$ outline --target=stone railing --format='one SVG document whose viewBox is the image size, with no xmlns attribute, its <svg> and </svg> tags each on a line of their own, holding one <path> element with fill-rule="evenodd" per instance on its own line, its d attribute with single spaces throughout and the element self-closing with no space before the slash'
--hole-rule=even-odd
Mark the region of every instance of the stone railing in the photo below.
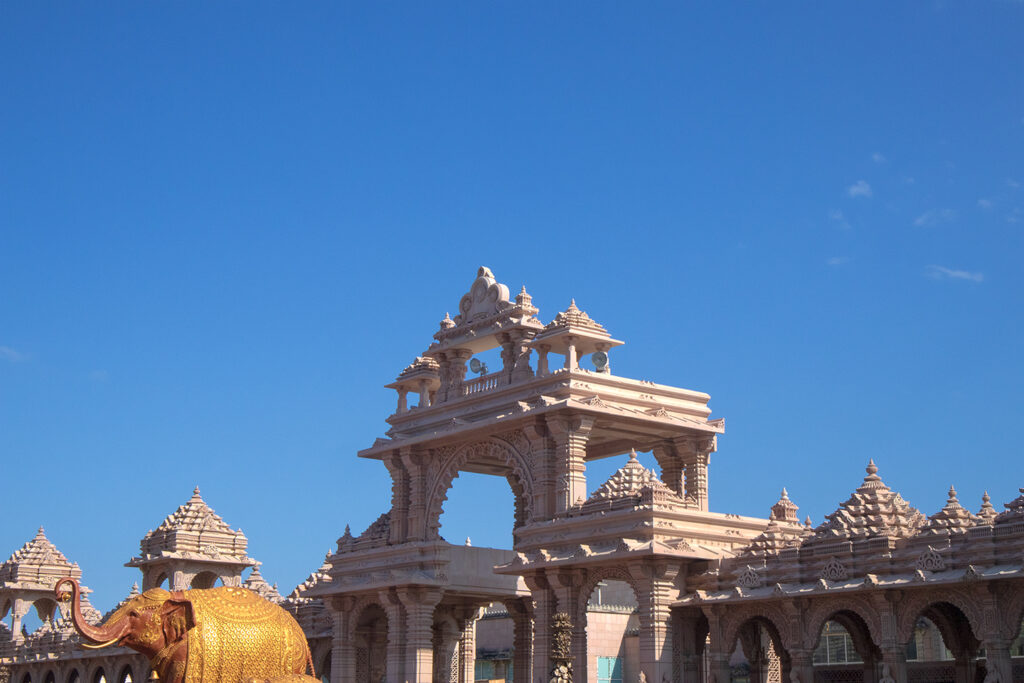
<svg viewBox="0 0 1024 683">
<path fill-rule="evenodd" d="M 466 381 L 462 384 L 462 395 L 464 396 L 491 391 L 499 386 L 501 375 L 497 373 L 484 375 L 472 380 Z"/>
</svg>

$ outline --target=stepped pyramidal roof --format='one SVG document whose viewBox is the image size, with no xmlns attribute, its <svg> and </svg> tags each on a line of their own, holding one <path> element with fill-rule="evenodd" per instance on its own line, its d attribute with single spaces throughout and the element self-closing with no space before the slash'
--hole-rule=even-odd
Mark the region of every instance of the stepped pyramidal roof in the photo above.
<svg viewBox="0 0 1024 683">
<path fill-rule="evenodd" d="M 947 502 L 942 509 L 930 517 L 923 531 L 938 533 L 946 532 L 953 533 L 961 533 L 977 524 L 978 518 L 960 504 L 955 488 L 951 486 L 949 490 Z"/>
<path fill-rule="evenodd" d="M 0 587 L 13 588 L 34 588 L 51 590 L 57 579 L 70 576 L 77 579 L 81 579 L 81 571 L 77 564 L 70 562 L 58 548 L 46 537 L 44 529 L 40 527 L 33 539 L 16 551 L 4 562 L 0 565 Z"/>
<path fill-rule="evenodd" d="M 681 504 L 683 502 L 674 491 L 664 484 L 655 472 L 646 468 L 638 461 L 636 451 L 632 450 L 626 464 L 614 473 L 588 498 L 585 504 L 589 504 L 616 500 L 637 498 L 645 491 L 655 492 L 670 498 Z"/>
<path fill-rule="evenodd" d="M 879 477 L 877 467 L 871 459 L 866 469 L 867 474 L 861 486 L 833 513 L 825 517 L 827 521 L 814 530 L 814 536 L 807 541 L 814 542 L 838 538 L 851 538 L 881 536 L 905 538 L 914 535 L 928 520 L 922 513 L 904 500 L 900 494 L 891 490 Z"/>
<path fill-rule="evenodd" d="M 189 557 L 202 556 L 214 558 L 222 557 L 228 561 L 249 560 L 246 556 L 247 540 L 241 530 L 233 530 L 203 499 L 197 486 L 190 499 L 169 516 L 154 530 L 147 533 L 140 543 L 142 559 L 162 556 L 167 557 Z"/>
</svg>

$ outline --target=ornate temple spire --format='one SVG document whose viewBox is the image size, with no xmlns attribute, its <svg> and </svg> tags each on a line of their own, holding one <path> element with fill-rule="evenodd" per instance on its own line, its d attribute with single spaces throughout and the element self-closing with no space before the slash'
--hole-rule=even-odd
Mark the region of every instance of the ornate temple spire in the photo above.
<svg viewBox="0 0 1024 683">
<path fill-rule="evenodd" d="M 265 580 L 260 571 L 259 565 L 255 565 L 252 569 L 249 575 L 243 583 L 242 586 L 256 593 L 265 599 L 275 603 L 280 603 L 283 599 L 277 590 L 276 585 L 272 586 Z"/>
<path fill-rule="evenodd" d="M 789 499 L 787 488 L 783 488 L 781 492 L 779 501 L 771 507 L 770 519 L 781 522 L 798 523 L 799 521 L 797 514 L 798 507 Z"/>
<path fill-rule="evenodd" d="M 900 495 L 889 488 L 878 475 L 878 468 L 871 459 L 866 469 L 867 475 L 858 489 L 834 513 L 825 516 L 827 521 L 815 529 L 814 536 L 807 542 L 815 542 L 839 538 L 854 538 L 880 536 L 905 538 L 915 534 L 925 523 L 927 518 L 918 510 L 907 503 Z"/>
<path fill-rule="evenodd" d="M 951 486 L 948 492 L 947 504 L 938 512 L 930 517 L 922 531 L 940 533 L 945 531 L 951 533 L 962 533 L 977 523 L 975 516 L 962 506 L 958 500 L 955 488 Z"/>
<path fill-rule="evenodd" d="M 998 515 L 991 502 L 990 496 L 986 490 L 982 497 L 982 505 L 977 515 L 980 524 L 992 524 Z"/>
<path fill-rule="evenodd" d="M 787 489 L 783 488 L 778 502 L 772 506 L 768 524 L 764 531 L 752 540 L 748 546 L 740 553 L 745 556 L 756 556 L 761 557 L 778 554 L 782 550 L 799 544 L 806 534 L 804 527 L 800 525 L 797 513 L 798 507 L 790 500 Z"/>
</svg>

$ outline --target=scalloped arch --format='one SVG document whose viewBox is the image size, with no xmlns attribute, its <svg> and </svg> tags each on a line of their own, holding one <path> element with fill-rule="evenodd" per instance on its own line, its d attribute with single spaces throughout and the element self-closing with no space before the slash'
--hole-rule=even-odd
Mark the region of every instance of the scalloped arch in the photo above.
<svg viewBox="0 0 1024 683">
<path fill-rule="evenodd" d="M 945 589 L 940 593 L 929 591 L 918 592 L 899 605 L 897 617 L 897 637 L 900 643 L 905 643 L 909 641 L 918 618 L 928 607 L 938 604 L 947 603 L 959 609 L 967 619 L 974 636 L 980 639 L 983 632 L 983 619 L 981 607 L 968 595 L 954 589 Z"/>
<path fill-rule="evenodd" d="M 740 631 L 744 626 L 752 621 L 761 622 L 767 622 L 766 629 L 776 646 L 784 650 L 788 650 L 794 645 L 794 639 L 789 626 L 784 620 L 780 626 L 779 619 L 779 609 L 773 609 L 767 604 L 748 605 L 741 610 L 727 616 L 727 620 L 722 629 L 723 642 L 728 644 L 728 652 L 732 652 L 736 646 Z"/>
<path fill-rule="evenodd" d="M 867 636 L 876 647 L 881 643 L 881 629 L 875 609 L 868 601 L 851 596 L 844 596 L 822 601 L 811 607 L 804 620 L 805 627 L 802 636 L 803 646 L 808 649 L 814 649 L 820 640 L 821 632 L 826 622 L 839 612 L 848 612 L 854 614 L 864 623 L 868 631 Z M 854 634 L 850 636 L 856 638 Z"/>
<path fill-rule="evenodd" d="M 445 457 L 428 487 L 426 511 L 428 538 L 439 538 L 440 520 L 447 494 L 461 470 L 471 459 L 494 462 L 511 467 L 511 473 L 508 478 L 510 486 L 516 499 L 516 506 L 522 509 L 522 521 L 525 522 L 532 518 L 532 504 L 534 485 L 526 454 L 520 453 L 511 443 L 495 437 L 489 438 L 461 445 Z"/>
</svg>

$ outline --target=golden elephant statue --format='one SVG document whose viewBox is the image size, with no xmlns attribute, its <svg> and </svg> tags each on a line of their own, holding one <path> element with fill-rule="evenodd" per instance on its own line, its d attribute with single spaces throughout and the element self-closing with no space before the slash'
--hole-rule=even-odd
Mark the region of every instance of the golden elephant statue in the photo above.
<svg viewBox="0 0 1024 683">
<path fill-rule="evenodd" d="M 159 588 L 147 590 L 121 606 L 103 624 L 93 625 L 86 622 L 81 613 L 79 584 L 74 578 L 62 578 L 56 583 L 55 592 L 61 601 L 72 600 L 71 613 L 75 629 L 88 642 L 85 647 L 98 648 L 114 645 L 129 647 L 148 657 L 152 668 L 163 683 L 240 683 L 272 681 L 279 683 L 298 683 L 300 678 L 311 683 L 317 679 L 303 675 L 307 672 L 315 676 L 309 647 L 300 626 L 288 612 L 245 588 L 224 586 L 208 589 L 170 591 Z M 62 588 L 71 585 L 70 594 Z"/>
</svg>

